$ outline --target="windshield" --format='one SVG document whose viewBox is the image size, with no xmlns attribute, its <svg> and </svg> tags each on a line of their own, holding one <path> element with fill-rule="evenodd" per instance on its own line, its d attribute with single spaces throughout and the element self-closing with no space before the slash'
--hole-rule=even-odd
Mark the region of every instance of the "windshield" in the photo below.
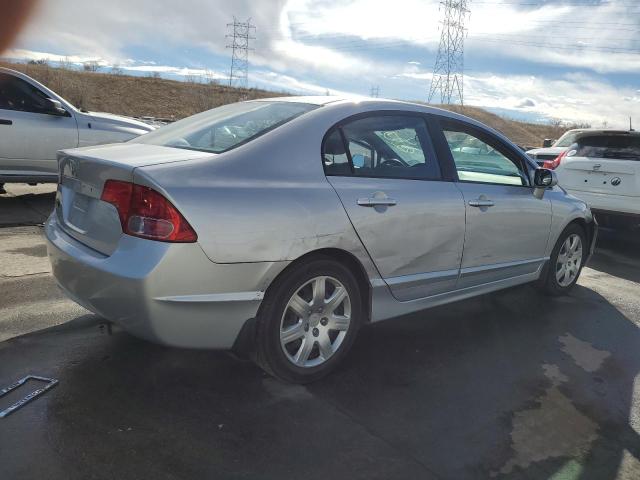
<svg viewBox="0 0 640 480">
<path fill-rule="evenodd" d="M 278 102 L 258 101 L 230 104 L 197 114 L 179 121 L 133 140 L 131 142 L 219 153 L 229 150 L 247 142 L 305 113 L 317 108 L 317 105 L 289 102 Z"/>
<path fill-rule="evenodd" d="M 568 147 L 575 143 L 577 135 L 581 132 L 575 131 L 569 131 L 560 137 L 560 139 L 552 146 L 557 147 Z"/>
<path fill-rule="evenodd" d="M 640 161 L 640 135 L 618 135 L 614 136 L 610 135 L 606 136 L 602 135 L 600 136 L 590 136 L 579 139 L 575 156 L 593 158 L 604 158 L 636 160 Z"/>
</svg>

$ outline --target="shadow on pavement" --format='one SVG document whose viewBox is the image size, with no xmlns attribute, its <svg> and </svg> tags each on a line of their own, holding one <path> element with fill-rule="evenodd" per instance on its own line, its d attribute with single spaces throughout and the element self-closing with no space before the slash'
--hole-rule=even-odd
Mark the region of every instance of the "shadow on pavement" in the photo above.
<svg viewBox="0 0 640 480">
<path fill-rule="evenodd" d="M 66 325 L 0 343 L 0 379 L 6 383 L 26 373 L 56 376 L 61 383 L 46 396 L 0 422 L 0 478 L 38 477 L 55 478 L 422 478 L 541 478 L 614 479 L 621 468 L 632 469 L 640 465 L 640 440 L 628 423 L 633 411 L 634 381 L 640 369 L 640 336 L 636 325 L 595 292 L 579 286 L 571 297 L 552 299 L 538 295 L 531 287 L 521 287 L 364 328 L 344 366 L 332 376 L 308 387 L 287 385 L 268 377 L 250 363 L 235 360 L 225 353 L 171 349 L 149 344 L 117 331 L 110 337 L 95 316 L 82 317 Z"/>
<path fill-rule="evenodd" d="M 628 231 L 604 229 L 600 229 L 596 252 L 588 266 L 592 269 L 634 282 L 640 282 L 640 231 Z"/>
<path fill-rule="evenodd" d="M 23 184 L 5 184 L 7 194 L 0 195 L 0 227 L 19 226 L 35 225 L 42 224 L 47 218 L 53 209 L 54 205 L 56 188 L 55 184 L 44 184 L 36 186 L 30 186 Z"/>
</svg>

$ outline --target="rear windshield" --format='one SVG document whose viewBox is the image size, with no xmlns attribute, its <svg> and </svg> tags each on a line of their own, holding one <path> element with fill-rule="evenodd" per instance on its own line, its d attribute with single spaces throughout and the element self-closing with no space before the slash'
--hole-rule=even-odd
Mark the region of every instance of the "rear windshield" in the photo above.
<svg viewBox="0 0 640 480">
<path fill-rule="evenodd" d="M 216 153 L 220 153 L 232 149 L 292 120 L 297 117 L 316 108 L 318 105 L 290 102 L 280 102 L 259 101 L 229 104 L 191 116 L 132 140 L 131 143 L 140 143 Z"/>
<path fill-rule="evenodd" d="M 583 137 L 578 140 L 575 156 L 597 158 L 627 159 L 640 161 L 640 135 L 618 135 L 616 136 L 608 135 Z"/>
</svg>

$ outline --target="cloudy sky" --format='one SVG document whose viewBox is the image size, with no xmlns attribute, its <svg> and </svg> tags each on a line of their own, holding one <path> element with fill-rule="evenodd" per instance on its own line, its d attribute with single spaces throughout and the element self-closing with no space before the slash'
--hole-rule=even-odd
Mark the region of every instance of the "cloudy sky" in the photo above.
<svg viewBox="0 0 640 480">
<path fill-rule="evenodd" d="M 63 59 L 79 62 L 95 58 L 106 67 L 116 64 L 131 73 L 145 75 L 154 70 L 169 78 L 181 78 L 187 74 L 223 79 L 228 76 L 230 61 L 226 24 L 235 16 L 242 21 L 249 18 L 256 27 L 250 58 L 249 85 L 276 90 L 307 94 L 348 93 L 367 95 L 375 84 L 383 97 L 426 101 L 439 40 L 443 13 L 438 0 L 315 0 L 44 0 L 37 15 L 7 57 Z M 640 2 L 636 0 L 471 0 L 465 51 L 465 99 L 468 104 L 485 107 L 509 117 L 543 121 L 554 118 L 623 127 L 632 114 L 640 125 Z"/>
</svg>

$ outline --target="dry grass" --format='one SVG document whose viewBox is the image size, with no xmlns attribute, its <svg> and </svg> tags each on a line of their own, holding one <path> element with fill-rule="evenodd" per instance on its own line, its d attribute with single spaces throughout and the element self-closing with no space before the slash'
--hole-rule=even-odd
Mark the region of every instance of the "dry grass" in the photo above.
<svg viewBox="0 0 640 480">
<path fill-rule="evenodd" d="M 117 70 L 116 74 L 55 68 L 45 64 L 9 64 L 0 62 L 0 65 L 23 72 L 39 81 L 78 107 L 86 110 L 101 111 L 130 116 L 150 116 L 159 118 L 178 119 L 221 105 L 247 99 L 287 95 L 281 92 L 273 92 L 255 89 L 237 89 L 211 82 L 199 83 L 193 81 L 184 82 L 151 77 L 136 77 L 122 74 L 122 70 Z M 504 118 L 477 107 L 459 107 L 443 106 L 478 120 L 500 131 L 515 142 L 523 146 L 540 146 L 545 138 L 559 138 L 566 129 L 558 125 L 533 124 Z"/>
<path fill-rule="evenodd" d="M 477 107 L 465 106 L 464 107 L 456 106 L 444 105 L 440 107 L 465 115 L 492 127 L 502 133 L 514 142 L 524 147 L 541 147 L 545 138 L 554 139 L 559 138 L 568 128 L 561 125 L 530 123 L 508 119 L 497 115 Z"/>
<path fill-rule="evenodd" d="M 70 70 L 37 64 L 14 64 L 0 63 L 0 65 L 23 72 L 40 82 L 79 108 L 131 116 L 149 116 L 161 118 L 178 119 L 225 104 L 232 103 L 239 100 L 280 96 L 284 94 L 254 89 L 239 89 L 213 83 L 184 82 L 150 77 L 138 77 L 105 73 Z"/>
</svg>

